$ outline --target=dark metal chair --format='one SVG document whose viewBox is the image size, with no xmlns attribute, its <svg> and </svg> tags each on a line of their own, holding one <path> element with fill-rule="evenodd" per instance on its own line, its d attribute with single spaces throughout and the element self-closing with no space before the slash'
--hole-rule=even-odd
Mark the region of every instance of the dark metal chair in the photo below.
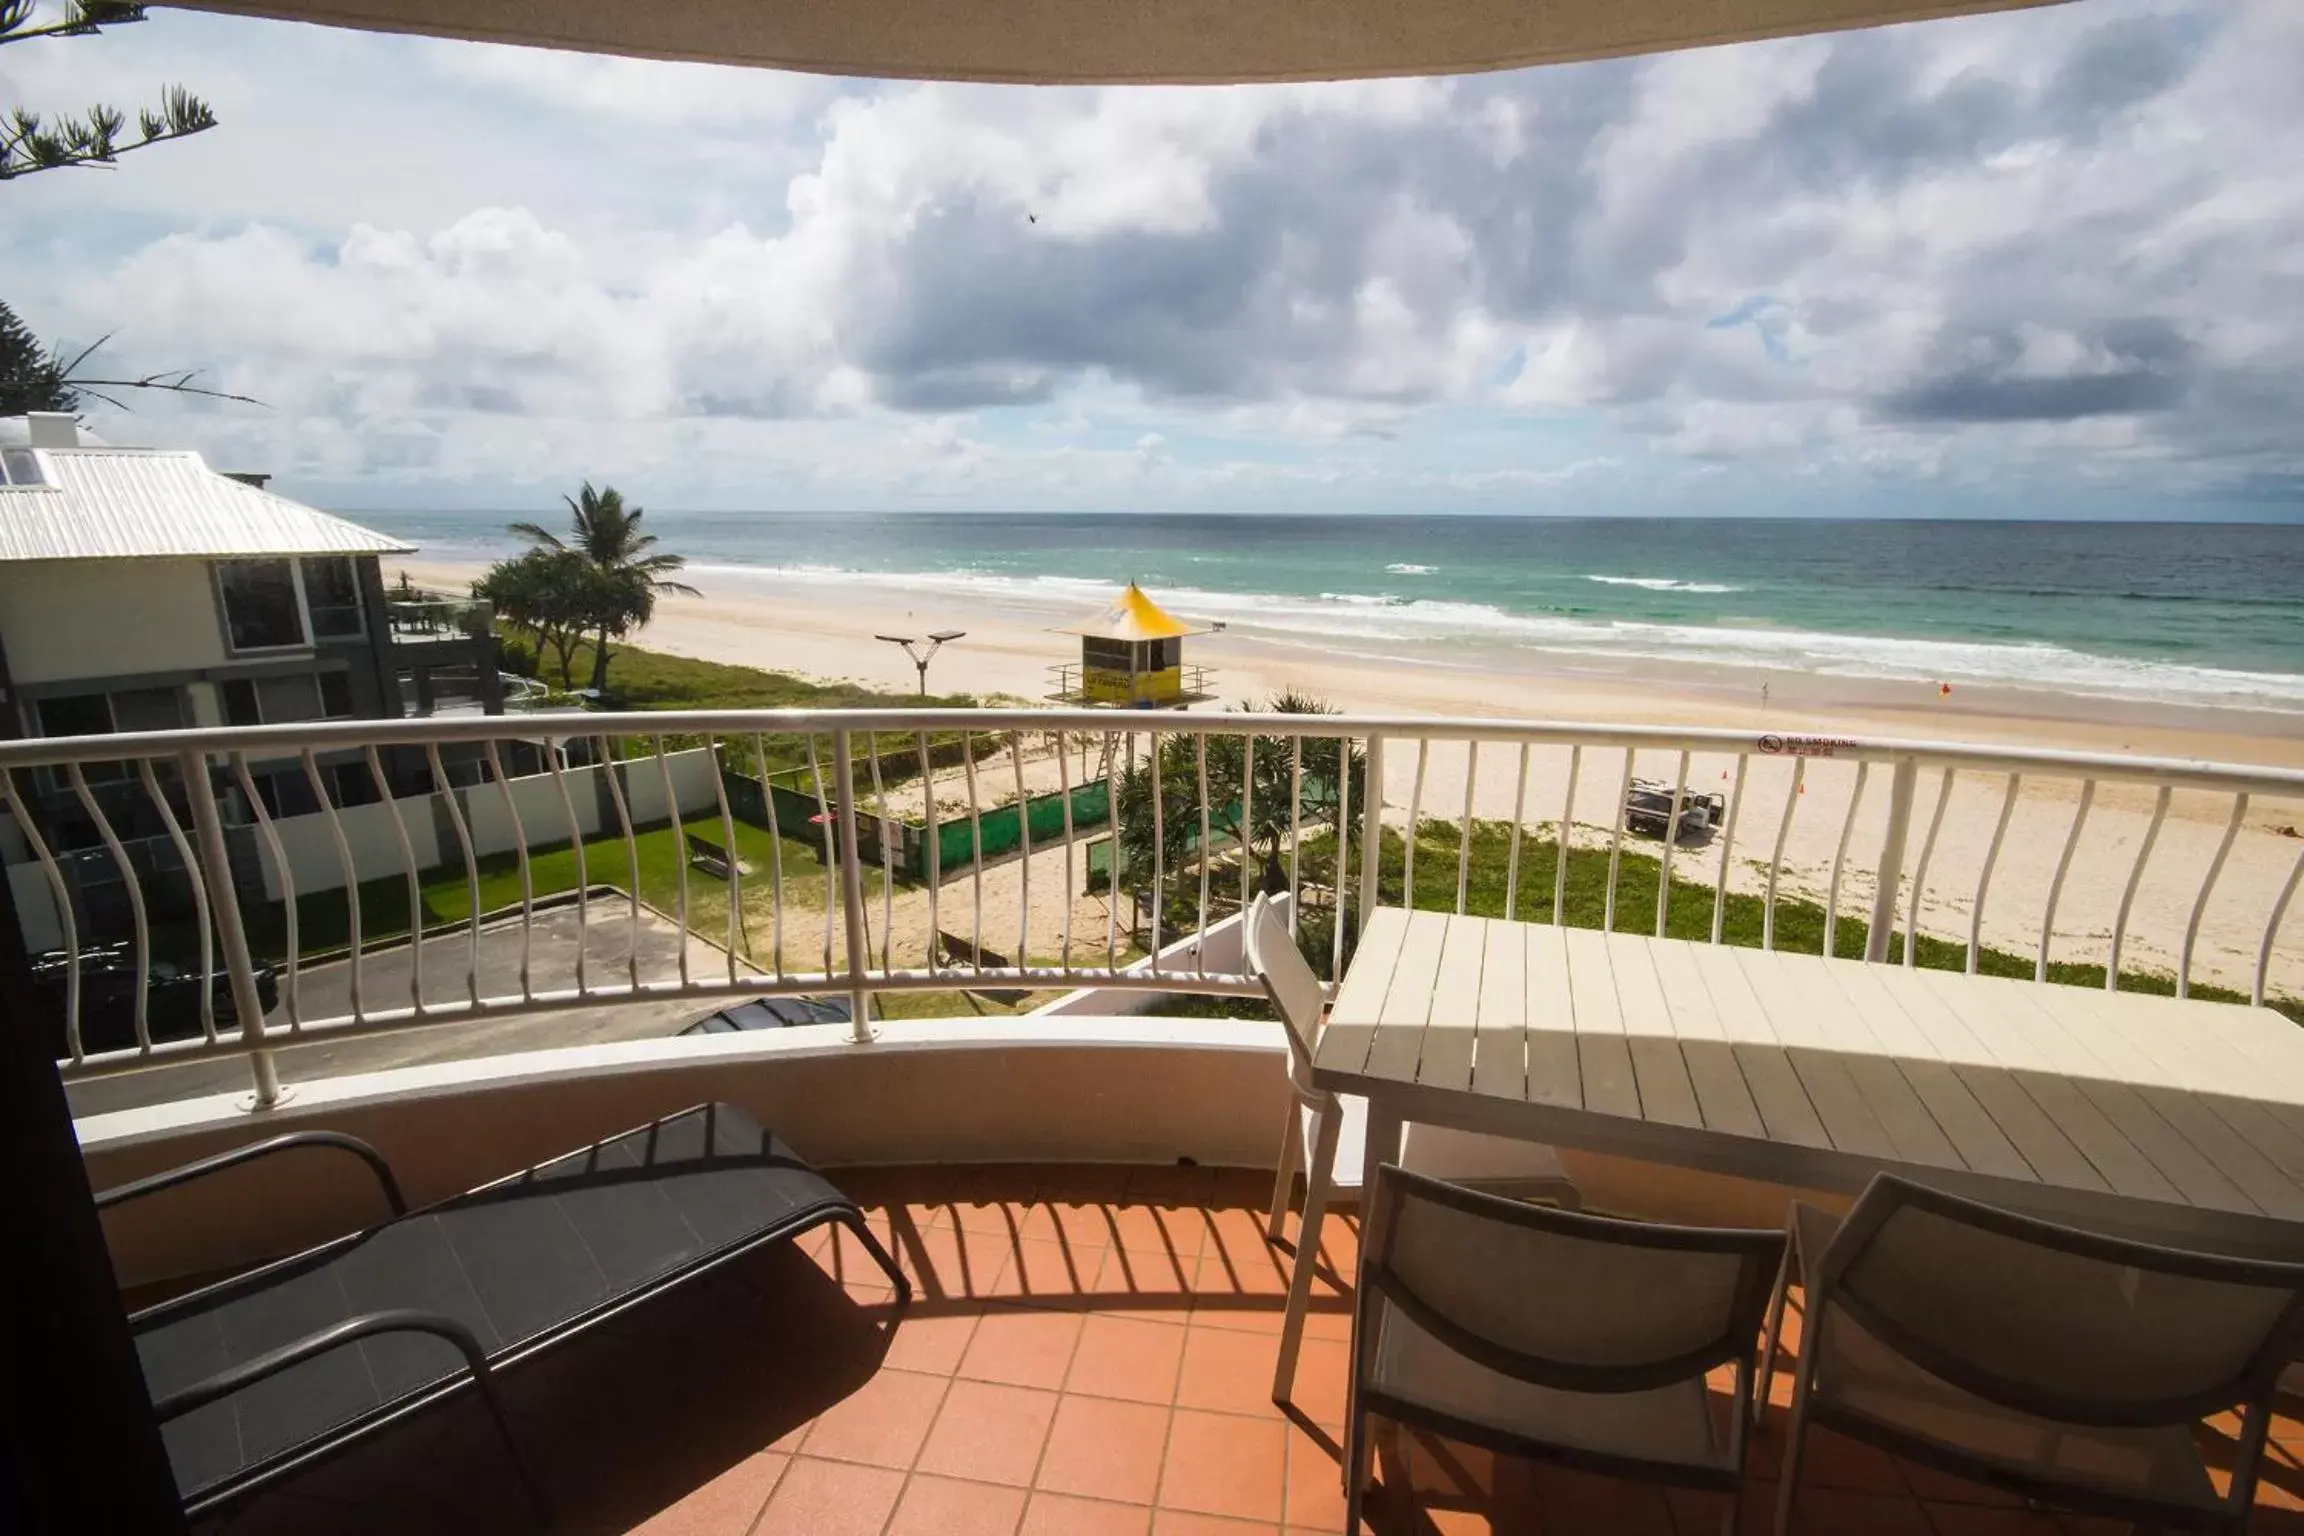
<svg viewBox="0 0 2304 1536">
<path fill-rule="evenodd" d="M 499 1371 L 730 1260 L 832 1221 L 850 1228 L 906 1301 L 911 1287 L 852 1202 L 740 1109 L 716 1102 L 678 1113 L 430 1206 L 409 1211 L 386 1160 L 364 1141 L 329 1131 L 291 1132 L 102 1193 L 100 1208 L 170 1190 L 209 1173 L 296 1149 L 327 1148 L 358 1156 L 373 1172 L 391 1216 L 384 1222 L 136 1314 L 130 1323 L 186 1509 L 194 1515 L 220 1506 L 469 1387 L 479 1394 L 538 1513 L 545 1501 L 519 1455 L 493 1379 Z"/>
<path fill-rule="evenodd" d="M 1877 1175 L 1845 1219 L 1795 1205 L 1786 1274 L 1804 1283 L 1803 1325 L 1776 1527 L 1789 1530 L 1807 1431 L 1815 1423 L 1943 1471 L 2009 1489 L 2058 1508 L 2163 1527 L 2239 1532 L 2248 1522 L 2279 1375 L 2304 1343 L 2304 1266 L 2191 1252 L 2090 1233 L 1987 1206 L 1887 1175 Z M 2218 1496 L 2198 1439 L 2200 1421 L 2233 1408 L 2242 1415 L 2226 1493 Z M 1768 1326 L 1771 1369 L 1782 1304 L 1781 1288 Z"/>
<path fill-rule="evenodd" d="M 1727 1494 L 1726 1530 L 1736 1529 L 1760 1326 L 1785 1243 L 1779 1231 L 1693 1228 L 1634 1222 L 1559 1210 L 1474 1191 L 1384 1164 L 1371 1202 L 1354 1339 L 1353 1391 L 1346 1428 L 1347 1529 L 1356 1529 L 1368 1468 L 1370 1414 L 1507 1455 L 1555 1461 L 1608 1475 L 1654 1480 Z M 1734 1366 L 1734 1393 L 1712 1393 L 1706 1376 L 1719 1366 Z"/>
</svg>

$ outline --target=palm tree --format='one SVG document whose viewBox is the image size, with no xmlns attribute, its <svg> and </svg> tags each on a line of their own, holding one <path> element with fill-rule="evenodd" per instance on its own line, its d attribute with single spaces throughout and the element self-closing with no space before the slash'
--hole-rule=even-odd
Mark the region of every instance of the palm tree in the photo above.
<svg viewBox="0 0 2304 1536">
<path fill-rule="evenodd" d="M 588 615 L 595 642 L 591 685 L 596 694 L 605 691 L 611 638 L 618 639 L 649 622 L 658 595 L 698 596 L 695 588 L 667 577 L 685 567 L 685 557 L 668 553 L 650 553 L 658 539 L 639 530 L 643 508 L 626 507 L 619 492 L 608 486 L 596 491 L 587 480 L 576 497 L 563 497 L 571 513 L 573 537 L 565 539 L 535 522 L 513 523 L 508 530 L 543 549 L 571 552 L 588 561 L 597 579 L 597 599 Z"/>
</svg>

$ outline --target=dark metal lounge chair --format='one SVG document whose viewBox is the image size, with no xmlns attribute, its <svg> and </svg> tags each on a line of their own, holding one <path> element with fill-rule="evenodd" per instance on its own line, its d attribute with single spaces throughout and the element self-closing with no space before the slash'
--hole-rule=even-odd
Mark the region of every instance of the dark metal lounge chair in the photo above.
<svg viewBox="0 0 2304 1536">
<path fill-rule="evenodd" d="M 478 1390 L 539 1513 L 545 1504 L 521 1461 L 492 1379 L 495 1372 L 726 1261 L 832 1221 L 851 1228 L 905 1301 L 911 1287 L 851 1202 L 740 1109 L 717 1103 L 693 1108 L 419 1210 L 409 1211 L 382 1155 L 356 1138 L 323 1130 L 286 1134 L 105 1192 L 101 1207 L 179 1186 L 207 1173 L 295 1148 L 333 1148 L 367 1162 L 392 1213 L 385 1222 L 142 1312 L 131 1323 L 187 1511 L 208 1511 L 470 1386 Z"/>
</svg>

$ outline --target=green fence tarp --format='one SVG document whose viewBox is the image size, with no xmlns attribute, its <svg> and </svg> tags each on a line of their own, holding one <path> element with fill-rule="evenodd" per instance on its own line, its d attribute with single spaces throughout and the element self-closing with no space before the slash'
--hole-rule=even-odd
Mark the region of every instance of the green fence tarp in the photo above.
<svg viewBox="0 0 2304 1536">
<path fill-rule="evenodd" d="M 1021 847 L 1027 826 L 1033 846 L 1042 846 L 1062 839 L 1065 822 L 1065 795 L 1060 791 L 1027 800 L 1028 824 L 1013 804 L 984 813 L 978 818 L 961 817 L 939 821 L 936 849 L 941 873 L 947 878 L 969 866 L 972 847 L 980 846 L 982 858 L 996 858 Z M 1105 828 L 1108 811 L 1108 782 L 1100 779 L 1074 788 L 1070 796 L 1072 822 L 1076 838 Z M 924 837 L 912 873 L 923 882 L 929 877 L 928 848 Z M 974 842 L 981 826 L 981 845 Z"/>
<path fill-rule="evenodd" d="M 820 813 L 811 783 L 808 793 L 731 772 L 723 774 L 732 814 L 752 825 L 768 827 L 768 801 L 773 800 L 777 830 L 786 838 L 800 840 L 821 856 L 823 829 L 812 821 Z M 982 813 L 976 821 L 966 817 L 940 820 L 936 842 L 937 867 L 945 880 L 968 869 L 977 826 L 981 824 L 983 858 L 997 858 L 1019 848 L 1024 839 L 1023 820 L 1014 804 Z M 1108 811 L 1107 781 L 1099 779 L 1072 789 L 1070 797 L 1072 820 L 1076 838 L 1105 830 Z M 1060 840 L 1065 826 L 1065 794 L 1059 790 L 1026 801 L 1030 837 L 1035 848 Z M 926 882 L 932 868 L 924 826 L 900 822 L 899 847 L 892 850 L 894 864 L 914 881 Z M 879 863 L 880 851 L 874 836 L 879 818 L 867 815 L 859 820 L 859 854 L 869 862 Z"/>
</svg>

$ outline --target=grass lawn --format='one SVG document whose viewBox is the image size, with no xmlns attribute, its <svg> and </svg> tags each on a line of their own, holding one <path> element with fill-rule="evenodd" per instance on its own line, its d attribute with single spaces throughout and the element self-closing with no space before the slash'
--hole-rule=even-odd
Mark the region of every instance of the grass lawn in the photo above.
<svg viewBox="0 0 2304 1536">
<path fill-rule="evenodd" d="M 788 969 L 803 970 L 820 966 L 827 874 L 809 844 L 792 838 L 773 839 L 766 830 L 737 821 L 734 849 L 746 871 L 741 880 L 745 928 L 754 962 L 769 967 L 773 911 L 770 878 L 777 856 L 782 862 L 785 963 Z M 641 900 L 670 915 L 677 912 L 686 845 L 669 823 L 636 832 L 629 852 L 620 833 L 587 840 L 582 846 L 582 878 L 589 883 L 636 890 Z M 407 934 L 410 925 L 407 880 L 397 875 L 364 882 L 359 889 L 364 945 Z M 299 946 L 307 959 L 349 943 L 348 906 L 344 890 L 302 896 L 298 904 Z M 425 871 L 420 878 L 421 921 L 426 929 L 466 922 L 473 911 L 469 884 L 460 864 Z M 693 866 L 686 871 L 689 925 L 698 935 L 719 943 L 726 942 L 729 884 Z M 577 847 L 565 842 L 529 852 L 531 892 L 537 898 L 576 889 L 580 879 Z M 515 907 L 522 900 L 518 856 L 509 852 L 478 860 L 480 911 Z M 286 949 L 285 903 L 250 906 L 244 913 L 252 952 L 261 961 L 279 961 Z M 683 830 L 724 846 L 727 837 L 717 814 L 688 819 Z M 866 868 L 867 898 L 877 904 L 884 880 L 876 866 Z"/>
<path fill-rule="evenodd" d="M 1501 821 L 1474 821 L 1464 910 L 1477 916 L 1505 916 L 1511 824 Z M 1454 911 L 1459 855 L 1459 824 L 1428 818 L 1417 829 L 1414 907 Z M 1652 934 L 1661 860 L 1628 839 L 1622 854 L 1616 881 L 1616 931 Z M 1608 889 L 1608 851 L 1578 847 L 1570 850 L 1564 904 L 1569 926 L 1603 928 Z M 1533 922 L 1552 921 L 1557 844 L 1523 831 L 1515 918 Z M 1778 896 L 1774 941 L 1780 950 L 1821 955 L 1826 918 L 1822 903 Z M 1715 895 L 1712 886 L 1674 875 L 1666 933 L 1701 942 L 1710 938 Z M 1724 942 L 1758 948 L 1762 939 L 1765 905 L 1761 896 L 1729 893 L 1723 920 Z M 1384 828 L 1378 883 L 1382 904 L 1401 906 L 1405 843 L 1399 828 Z M 1862 959 L 1868 935 L 1868 910 L 1852 911 L 1845 901 L 1834 934 L 1834 955 Z M 1921 935 L 1916 961 L 1922 967 L 1958 971 L 1965 968 L 1965 944 Z M 2030 979 L 2035 973 L 2032 956 L 1984 946 L 1977 965 L 1982 974 Z M 1334 837 L 1325 834 L 1304 844 L 1304 878 L 1319 885 L 1333 883 Z M 2048 968 L 2051 982 L 2102 989 L 2104 965 L 2055 961 Z M 1201 998 L 1182 1012 L 1269 1018 L 1266 1005 L 1253 1001 Z M 2120 990 L 2173 996 L 2173 975 L 2124 969 L 2119 979 Z M 2243 1002 L 2246 995 L 2230 988 L 2196 983 L 2189 995 L 2204 1000 Z M 1326 929 L 1314 931 L 1306 947 L 1321 974 L 1329 972 Z M 2304 998 L 2272 997 L 2268 1005 L 2304 1024 Z M 1901 963 L 1905 937 L 1900 930 L 1889 939 L 1888 959 Z M 1187 927 L 1196 919 L 1196 907 L 1170 905 Z M 1197 874 L 1185 877 L 1196 903 Z M 1356 873 L 1359 855 L 1356 845 L 1351 854 Z M 1345 886 L 1357 890 L 1356 874 Z"/>
</svg>

